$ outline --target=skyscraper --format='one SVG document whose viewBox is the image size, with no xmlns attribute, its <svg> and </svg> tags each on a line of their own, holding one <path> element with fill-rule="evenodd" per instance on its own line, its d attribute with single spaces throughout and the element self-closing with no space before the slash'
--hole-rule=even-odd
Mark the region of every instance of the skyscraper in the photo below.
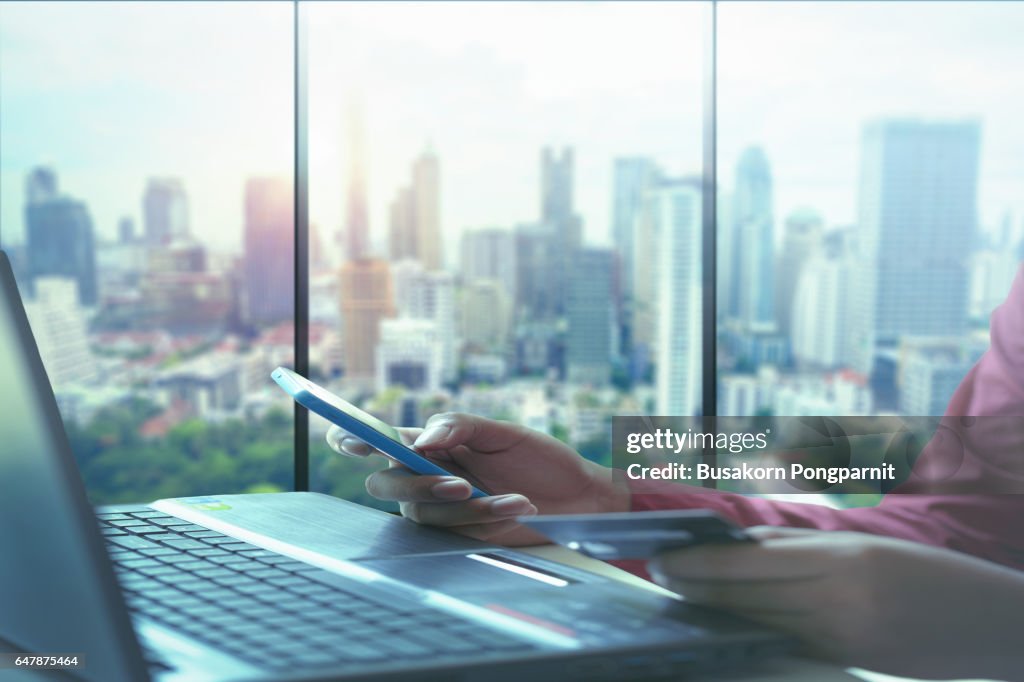
<svg viewBox="0 0 1024 682">
<path fill-rule="evenodd" d="M 56 174 L 51 169 L 37 168 L 29 176 L 26 183 L 26 198 L 25 215 L 27 231 L 26 248 L 27 274 L 34 283 L 36 278 L 51 276 L 68 278 L 76 281 L 78 301 L 83 306 L 96 305 L 98 298 L 95 246 L 92 221 L 85 203 L 59 194 Z"/>
<path fill-rule="evenodd" d="M 385 261 L 376 259 L 347 260 L 342 266 L 340 272 L 341 313 L 344 330 L 345 375 L 353 379 L 363 381 L 373 380 L 376 375 L 376 349 L 380 339 L 380 326 L 381 320 L 394 314 L 389 266 Z"/>
<path fill-rule="evenodd" d="M 443 255 L 440 230 L 440 172 L 438 156 L 429 148 L 413 162 L 410 185 L 399 189 L 390 207 L 389 254 L 392 261 L 410 258 L 418 260 L 429 270 L 440 270 L 443 266 Z"/>
<path fill-rule="evenodd" d="M 176 178 L 164 177 L 166 178 L 150 178 L 147 184 L 143 200 L 144 231 L 147 245 L 165 245 L 189 235 L 189 225 L 187 199 L 182 182 Z"/>
<path fill-rule="evenodd" d="M 26 202 L 29 204 L 39 203 L 47 200 L 56 198 L 58 193 L 58 182 L 56 173 L 52 168 L 40 166 L 33 169 L 28 175 L 26 179 Z"/>
<path fill-rule="evenodd" d="M 487 279 L 474 279 L 466 284 L 461 292 L 461 333 L 467 348 L 473 351 L 489 351 L 499 354 L 507 353 L 509 342 L 510 300 L 507 291 L 499 281 Z"/>
<path fill-rule="evenodd" d="M 794 311 L 794 300 L 801 271 L 812 256 L 821 246 L 823 224 L 820 214 L 810 209 L 800 209 L 789 215 L 785 222 L 783 247 L 778 257 L 775 272 L 775 308 L 779 332 L 785 336 L 792 337 L 792 319 Z"/>
<path fill-rule="evenodd" d="M 545 147 L 541 154 L 541 227 L 548 237 L 548 248 L 551 253 L 551 268 L 547 285 L 552 302 L 552 313 L 557 316 L 564 314 L 568 295 L 568 277 L 572 256 L 582 244 L 582 219 L 574 209 L 574 153 L 572 148 L 566 148 L 559 154 L 549 147 Z"/>
<path fill-rule="evenodd" d="M 735 281 L 735 308 L 732 312 L 746 331 L 770 331 L 775 325 L 774 300 L 774 257 L 772 179 L 767 157 L 761 147 L 749 147 L 741 154 L 737 167 L 732 209 L 734 234 L 733 247 L 734 266 L 731 270 Z"/>
<path fill-rule="evenodd" d="M 980 126 L 976 121 L 928 122 L 919 120 L 885 119 L 869 123 L 864 130 L 859 198 L 860 258 L 862 265 L 856 293 L 856 345 L 858 370 L 867 373 L 872 370 L 875 354 L 880 348 L 893 347 L 903 335 L 959 335 L 965 332 L 968 312 L 969 257 L 976 227 Z"/>
<path fill-rule="evenodd" d="M 430 320 L 435 326 L 439 348 L 441 380 L 447 382 L 454 380 L 456 372 L 455 343 L 455 324 L 454 279 L 451 274 L 443 271 L 426 271 L 420 262 L 409 259 L 391 264 L 392 289 L 394 296 L 394 309 L 400 318 Z"/>
<path fill-rule="evenodd" d="M 389 245 L 389 257 L 392 263 L 406 259 L 415 259 L 417 255 L 417 245 L 415 221 L 415 208 L 412 188 L 407 186 L 399 189 L 390 206 Z"/>
<path fill-rule="evenodd" d="M 293 206 L 292 186 L 285 178 L 252 178 L 246 183 L 245 196 L 244 259 L 247 322 L 263 325 L 291 319 L 294 309 L 294 284 L 293 277 L 294 255 Z"/>
<path fill-rule="evenodd" d="M 652 193 L 653 210 L 660 214 L 660 230 L 658 244 L 659 271 L 657 332 L 656 412 L 661 415 L 691 415 L 699 412 L 701 377 L 700 371 L 701 345 L 701 189 L 699 180 L 686 180 L 666 184 Z"/>
<path fill-rule="evenodd" d="M 442 248 L 440 229 L 440 170 L 438 156 L 429 148 L 414 162 L 412 175 L 417 256 L 428 270 L 438 270 L 443 267 Z"/>
<path fill-rule="evenodd" d="M 566 361 L 568 380 L 573 383 L 607 384 L 611 377 L 614 283 L 616 279 L 614 271 L 616 263 L 615 254 L 609 249 L 585 248 L 577 251 L 573 258 L 573 266 L 569 276 L 569 286 L 566 315 L 568 323 L 566 347 Z"/>
<path fill-rule="evenodd" d="M 347 149 L 343 150 L 343 158 L 347 159 L 348 183 L 346 190 L 345 238 L 346 256 L 350 259 L 364 258 L 369 255 L 369 224 L 367 198 L 365 140 L 362 101 L 356 98 L 350 101 L 348 109 L 348 122 Z"/>
<path fill-rule="evenodd" d="M 621 345 L 627 349 L 631 343 L 633 290 L 634 252 L 637 223 L 641 210 L 644 192 L 655 185 L 660 177 L 660 172 L 653 160 L 645 157 L 627 157 L 616 159 L 614 163 L 614 185 L 612 237 L 620 258 L 621 276 L 621 306 L 618 311 L 618 321 Z M 654 253 L 645 253 L 643 258 L 651 258 Z"/>
<path fill-rule="evenodd" d="M 464 232 L 461 238 L 461 273 L 464 281 L 488 280 L 500 282 L 504 289 L 505 297 L 512 297 L 516 291 L 515 234 L 510 230 L 499 228 L 484 228 Z"/>
<path fill-rule="evenodd" d="M 551 147 L 544 147 L 541 153 L 541 221 L 550 224 L 567 224 L 574 216 L 574 153 L 571 147 L 563 149 L 561 154 L 557 154 Z"/>
<path fill-rule="evenodd" d="M 628 297 L 632 292 L 632 280 L 636 222 L 640 213 L 644 194 L 646 190 L 656 185 L 662 174 L 653 160 L 645 157 L 625 157 L 614 160 L 614 186 L 612 238 L 621 258 L 624 287 L 623 294 Z"/>
</svg>

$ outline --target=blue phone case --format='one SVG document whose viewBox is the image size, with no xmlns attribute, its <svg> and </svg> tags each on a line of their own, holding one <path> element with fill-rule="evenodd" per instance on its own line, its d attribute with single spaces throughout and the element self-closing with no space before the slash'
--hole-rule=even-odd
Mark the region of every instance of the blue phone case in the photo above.
<svg viewBox="0 0 1024 682">
<path fill-rule="evenodd" d="M 346 413 L 334 405 L 313 393 L 310 389 L 318 390 L 342 404 L 349 404 L 320 386 L 285 368 L 279 367 L 272 372 L 270 377 L 298 403 L 348 432 L 353 436 L 417 473 L 422 475 L 455 476 L 449 472 L 420 455 L 410 448 L 396 441 L 355 417 Z M 474 486 L 470 497 L 487 497 L 487 493 Z"/>
</svg>

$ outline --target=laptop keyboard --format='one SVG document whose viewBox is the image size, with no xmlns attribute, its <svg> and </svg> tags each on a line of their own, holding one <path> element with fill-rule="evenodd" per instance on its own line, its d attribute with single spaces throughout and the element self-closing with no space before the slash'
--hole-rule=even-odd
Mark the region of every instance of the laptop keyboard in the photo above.
<svg viewBox="0 0 1024 682">
<path fill-rule="evenodd" d="M 259 667 L 274 669 L 361 665 L 395 660 L 496 655 L 531 649 L 533 645 L 477 623 L 416 603 L 401 603 L 370 597 L 362 585 L 330 572 L 156 511 L 96 514 L 130 610 L 197 639 Z"/>
</svg>

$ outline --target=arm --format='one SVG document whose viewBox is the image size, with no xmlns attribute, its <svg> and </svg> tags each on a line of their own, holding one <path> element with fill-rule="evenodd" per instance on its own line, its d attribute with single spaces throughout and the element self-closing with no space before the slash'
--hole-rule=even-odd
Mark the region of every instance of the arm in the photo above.
<svg viewBox="0 0 1024 682">
<path fill-rule="evenodd" d="M 1024 429 L 1020 428 L 1024 420 L 1024 266 L 1018 272 L 1006 301 L 991 316 L 991 347 L 967 375 L 951 399 L 943 423 L 950 424 L 960 440 L 933 438 L 917 461 L 915 473 L 937 470 L 956 460 L 958 469 L 952 485 L 961 487 L 945 494 L 909 493 L 888 495 L 877 507 L 840 510 L 815 505 L 780 502 L 668 483 L 630 482 L 632 510 L 709 508 L 743 525 L 774 525 L 831 530 L 850 530 L 901 538 L 931 545 L 948 547 L 1009 566 L 1024 568 L 1024 533 L 1018 520 L 1024 517 Z M 960 425 L 962 415 L 981 416 L 974 428 Z"/>
</svg>

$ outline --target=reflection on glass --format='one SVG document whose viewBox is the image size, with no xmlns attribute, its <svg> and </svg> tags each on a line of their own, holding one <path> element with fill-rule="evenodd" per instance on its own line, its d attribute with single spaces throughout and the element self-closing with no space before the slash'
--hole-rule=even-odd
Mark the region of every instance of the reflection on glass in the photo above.
<svg viewBox="0 0 1024 682">
<path fill-rule="evenodd" d="M 988 316 L 1006 294 L 1022 255 L 1024 210 L 1021 121 L 1024 105 L 1015 88 L 1024 58 L 1019 36 L 1024 27 L 1024 3 L 794 3 L 734 2 L 719 7 L 719 303 L 719 414 L 852 415 L 874 414 L 941 415 L 956 386 L 988 345 Z"/>
<path fill-rule="evenodd" d="M 292 360 L 292 43 L 290 3 L 141 3 L 136 5 L 89 3 L 7 3 L 0 14 L 0 191 L 0 237 L 13 262 L 30 321 L 93 502 L 136 501 L 174 495 L 291 488 L 292 428 L 289 402 L 275 393 L 268 379 L 272 367 Z"/>
<path fill-rule="evenodd" d="M 698 408 L 699 376 L 700 133 L 703 3 L 489 3 L 309 2 L 310 119 L 311 311 L 311 361 L 314 379 L 391 424 L 417 427 L 435 412 L 458 410 L 520 422 L 564 439 L 592 459 L 609 457 L 611 415 L 651 411 L 691 414 Z M 362 475 L 380 462 L 356 462 L 330 455 L 322 441 L 326 423 L 312 419 L 313 488 L 367 502 Z"/>
</svg>

